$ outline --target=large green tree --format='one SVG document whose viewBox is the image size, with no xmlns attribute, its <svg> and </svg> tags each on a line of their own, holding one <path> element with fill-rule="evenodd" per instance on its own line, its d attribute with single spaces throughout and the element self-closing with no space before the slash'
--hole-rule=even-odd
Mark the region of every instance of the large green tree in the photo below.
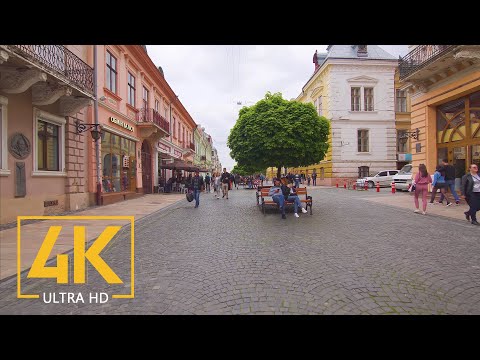
<svg viewBox="0 0 480 360">
<path fill-rule="evenodd" d="M 252 175 L 255 174 L 260 173 L 264 170 L 261 168 L 255 167 L 242 165 L 237 163 L 231 171 L 231 173 L 236 174 L 238 174 L 242 176 Z"/>
<path fill-rule="evenodd" d="M 277 176 L 280 176 L 281 167 L 291 167 L 306 166 L 317 163 L 324 158 L 328 148 L 329 121 L 325 118 L 318 115 L 313 105 L 283 99 L 280 93 L 272 94 L 268 92 L 265 97 L 254 105 L 249 107 L 243 107 L 239 112 L 239 117 L 230 132 L 227 144 L 231 151 L 230 156 L 243 166 L 263 169 L 273 166 L 277 167 Z"/>
</svg>

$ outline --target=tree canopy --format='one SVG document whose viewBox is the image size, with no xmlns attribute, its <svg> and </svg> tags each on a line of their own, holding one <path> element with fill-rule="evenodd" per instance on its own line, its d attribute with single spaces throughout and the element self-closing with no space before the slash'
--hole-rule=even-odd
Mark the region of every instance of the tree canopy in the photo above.
<svg viewBox="0 0 480 360">
<path fill-rule="evenodd" d="M 264 169 L 256 167 L 242 165 L 237 163 L 231 171 L 231 173 L 236 174 L 238 174 L 242 176 L 253 175 L 253 174 L 262 173 Z"/>
<path fill-rule="evenodd" d="M 324 117 L 320 117 L 313 105 L 283 99 L 280 93 L 272 94 L 268 92 L 265 97 L 254 105 L 249 107 L 243 107 L 239 112 L 239 117 L 230 132 L 227 144 L 231 151 L 230 156 L 243 166 L 263 169 L 273 166 L 277 167 L 278 177 L 281 167 L 293 167 L 306 166 L 317 163 L 324 158 L 328 148 L 329 121 Z"/>
</svg>

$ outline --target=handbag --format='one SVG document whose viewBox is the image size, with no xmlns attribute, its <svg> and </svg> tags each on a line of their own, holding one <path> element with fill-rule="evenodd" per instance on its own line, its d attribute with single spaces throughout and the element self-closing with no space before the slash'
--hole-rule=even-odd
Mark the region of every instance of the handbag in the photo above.
<svg viewBox="0 0 480 360">
<path fill-rule="evenodd" d="M 192 202 L 194 198 L 194 196 L 192 192 L 188 192 L 186 195 L 186 198 L 188 202 Z"/>
<path fill-rule="evenodd" d="M 416 184 L 414 183 L 412 183 L 408 190 L 410 192 L 411 192 L 415 191 L 416 187 Z"/>
</svg>

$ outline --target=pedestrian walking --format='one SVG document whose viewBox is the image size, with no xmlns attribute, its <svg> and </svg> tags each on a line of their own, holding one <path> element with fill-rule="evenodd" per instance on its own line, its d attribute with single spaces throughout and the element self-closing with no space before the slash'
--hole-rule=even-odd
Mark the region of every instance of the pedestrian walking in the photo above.
<svg viewBox="0 0 480 360">
<path fill-rule="evenodd" d="M 214 179 L 215 183 L 214 181 L 215 187 L 215 195 L 217 199 L 220 199 L 221 183 L 221 177 L 219 173 L 216 173 L 215 180 Z"/>
<path fill-rule="evenodd" d="M 199 176 L 199 170 L 195 171 L 195 176 L 192 178 L 191 183 L 191 188 L 193 189 L 193 193 L 195 201 L 195 208 L 198 208 L 199 204 L 200 192 L 201 192 L 203 187 L 204 187 L 204 182 L 203 177 Z"/>
<path fill-rule="evenodd" d="M 298 188 L 300 184 L 300 180 L 301 178 L 299 174 L 297 172 L 294 177 L 295 187 Z"/>
<path fill-rule="evenodd" d="M 209 173 L 207 173 L 205 177 L 205 186 L 206 190 L 204 190 L 208 193 L 210 193 L 211 188 L 210 187 L 211 179 L 209 175 Z"/>
<path fill-rule="evenodd" d="M 462 196 L 467 202 L 469 206 L 469 210 L 464 213 L 469 222 L 471 219 L 471 224 L 476 225 L 480 225 L 480 224 L 477 220 L 476 214 L 480 209 L 480 177 L 478 173 L 478 164 L 471 164 L 469 168 L 470 172 L 462 177 L 462 184 L 461 188 Z"/>
<path fill-rule="evenodd" d="M 241 181 L 241 179 L 239 174 L 235 174 L 235 181 L 236 189 L 238 189 L 238 187 Z"/>
<path fill-rule="evenodd" d="M 317 175 L 315 170 L 314 170 L 312 175 L 313 185 L 314 186 L 316 186 L 316 181 Z"/>
<path fill-rule="evenodd" d="M 460 205 L 460 199 L 455 189 L 455 167 L 452 165 L 448 164 L 448 160 L 447 159 L 443 159 L 442 161 L 442 165 L 445 170 L 445 172 L 446 192 L 449 188 L 455 200 L 456 205 Z M 442 204 L 444 197 L 443 192 L 440 196 L 439 203 Z"/>
<path fill-rule="evenodd" d="M 445 171 L 443 167 L 444 166 L 438 165 L 434 174 L 434 178 L 432 182 L 433 187 L 430 202 L 430 204 L 434 204 L 434 200 L 436 195 L 437 190 L 441 190 L 440 191 L 445 197 L 447 201 L 447 202 L 446 206 L 450 206 L 451 204 L 446 193 Z"/>
<path fill-rule="evenodd" d="M 428 173 L 426 166 L 424 164 L 420 164 L 418 173 L 415 177 L 414 182 L 411 186 L 415 186 L 414 195 L 414 201 L 416 209 L 414 211 L 415 213 L 419 213 L 419 199 L 420 193 L 422 196 L 422 203 L 423 209 L 422 214 L 424 215 L 426 214 L 427 204 L 428 188 L 428 184 L 432 183 L 431 177 Z"/>
<path fill-rule="evenodd" d="M 230 175 L 227 171 L 225 167 L 221 176 L 222 190 L 223 195 L 222 198 L 224 198 L 228 199 L 228 194 L 230 182 Z"/>
<path fill-rule="evenodd" d="M 309 175 L 308 174 L 307 179 L 308 186 L 310 186 L 311 180 L 311 176 Z"/>
</svg>

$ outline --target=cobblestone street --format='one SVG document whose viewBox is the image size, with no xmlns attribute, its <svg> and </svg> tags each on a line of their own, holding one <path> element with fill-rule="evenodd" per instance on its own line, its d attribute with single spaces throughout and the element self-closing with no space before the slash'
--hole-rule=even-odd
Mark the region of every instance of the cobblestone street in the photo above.
<svg viewBox="0 0 480 360">
<path fill-rule="evenodd" d="M 414 214 L 412 209 L 394 207 L 362 199 L 367 196 L 378 197 L 393 195 L 357 192 L 331 188 L 308 190 L 313 197 L 313 215 L 301 213 L 298 219 L 289 211 L 286 220 L 282 220 L 279 213 L 272 209 L 264 216 L 256 205 L 255 192 L 247 190 L 232 190 L 228 199 L 215 199 L 213 194 L 201 194 L 199 209 L 185 199 L 135 222 L 135 299 L 110 299 L 106 304 L 46 304 L 40 299 L 16 299 L 16 278 L 0 282 L 0 314 L 480 314 L 480 229 L 464 220 L 446 218 L 439 216 Z M 125 227 L 101 256 L 110 264 L 128 264 L 129 249 L 123 245 L 129 240 L 129 229 Z M 26 292 L 37 290 L 42 292 L 69 291 L 51 279 L 33 281 L 29 279 L 21 289 Z M 93 285 L 104 280 L 89 266 L 89 285 L 76 291 L 95 291 Z"/>
</svg>

